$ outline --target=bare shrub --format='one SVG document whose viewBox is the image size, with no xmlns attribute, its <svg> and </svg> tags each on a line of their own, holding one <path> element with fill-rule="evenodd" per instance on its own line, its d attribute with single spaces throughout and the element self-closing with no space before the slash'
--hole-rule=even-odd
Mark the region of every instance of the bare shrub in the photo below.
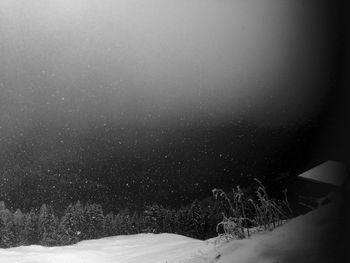
<svg viewBox="0 0 350 263">
<path fill-rule="evenodd" d="M 213 195 L 216 200 L 223 199 L 229 207 L 230 215 L 223 214 L 222 212 L 223 218 L 217 225 L 216 230 L 219 237 L 225 239 L 225 240 L 249 238 L 253 228 L 257 231 L 264 230 L 271 230 L 282 224 L 287 220 L 292 217 L 292 212 L 287 197 L 287 190 L 283 190 L 284 200 L 277 200 L 270 198 L 263 184 L 256 178 L 253 180 L 258 183 L 257 189 L 254 194 L 254 198 L 249 198 L 249 195 L 238 186 L 232 190 L 231 198 L 221 189 L 212 189 Z"/>
</svg>

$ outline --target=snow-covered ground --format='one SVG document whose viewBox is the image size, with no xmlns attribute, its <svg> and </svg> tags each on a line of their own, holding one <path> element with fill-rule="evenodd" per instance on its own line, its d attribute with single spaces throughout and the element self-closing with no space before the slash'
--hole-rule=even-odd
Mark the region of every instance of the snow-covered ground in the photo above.
<svg viewBox="0 0 350 263">
<path fill-rule="evenodd" d="M 335 241 L 334 227 L 337 223 L 337 207 L 333 204 L 328 204 L 306 215 L 295 218 L 271 232 L 255 234 L 252 238 L 244 240 L 235 240 L 228 243 L 219 244 L 213 240 L 202 241 L 172 234 L 144 234 L 112 237 L 95 240 L 84 241 L 72 246 L 50 248 L 38 246 L 32 246 L 4 249 L 0 249 L 0 263 L 106 263 L 140 263 L 155 262 L 164 263 L 202 263 L 206 262 L 229 263 L 235 262 L 240 263 L 268 263 L 334 262 L 331 249 Z"/>
</svg>

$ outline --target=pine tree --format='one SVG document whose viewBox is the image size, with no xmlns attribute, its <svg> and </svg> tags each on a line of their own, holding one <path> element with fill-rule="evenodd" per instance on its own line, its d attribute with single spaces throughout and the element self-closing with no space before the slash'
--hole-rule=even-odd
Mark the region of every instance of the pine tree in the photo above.
<svg viewBox="0 0 350 263">
<path fill-rule="evenodd" d="M 174 233 L 184 235 L 189 231 L 188 216 L 188 210 L 185 208 L 181 208 L 176 212 L 175 217 L 175 222 Z"/>
<path fill-rule="evenodd" d="M 141 229 L 140 218 L 139 214 L 136 212 L 134 212 L 132 216 L 130 218 L 130 225 L 129 223 L 130 229 L 130 234 L 135 234 L 140 233 Z"/>
<path fill-rule="evenodd" d="M 165 209 L 164 208 L 164 213 L 163 211 L 164 217 L 163 232 L 168 233 L 174 233 L 175 229 L 176 214 L 175 210 Z"/>
<path fill-rule="evenodd" d="M 130 216 L 130 212 L 129 209 L 124 209 L 119 212 L 116 217 L 116 223 L 119 235 L 125 235 L 134 234 L 133 230 L 132 221 L 132 216 Z"/>
<path fill-rule="evenodd" d="M 48 246 L 56 245 L 57 241 L 57 225 L 58 221 L 55 215 L 54 215 L 52 207 L 43 204 L 40 209 L 39 213 L 38 224 L 38 229 L 39 241 L 41 245 Z"/>
<path fill-rule="evenodd" d="M 79 201 L 74 205 L 70 205 L 66 208 L 65 213 L 59 225 L 58 236 L 59 243 L 65 245 L 72 244 L 76 243 L 81 240 L 87 235 L 85 235 L 86 223 L 84 209 L 83 205 Z"/>
<path fill-rule="evenodd" d="M 24 220 L 24 234 L 25 238 L 24 239 L 24 243 L 27 245 L 38 244 L 39 239 L 38 236 L 38 217 L 35 210 L 32 208 L 29 213 L 26 214 Z"/>
<path fill-rule="evenodd" d="M 95 204 L 86 204 L 85 207 L 85 215 L 86 225 L 84 234 L 85 234 L 84 238 L 89 239 L 94 239 L 99 238 L 103 236 L 104 222 L 104 218 L 103 211 L 101 205 Z"/>
<path fill-rule="evenodd" d="M 153 233 L 159 233 L 163 231 L 164 225 L 164 219 L 165 215 L 163 207 L 157 204 L 153 204 L 153 205 L 146 206 L 145 210 L 144 211 L 144 217 L 145 227 L 144 232 Z"/>
<path fill-rule="evenodd" d="M 13 228 L 13 216 L 11 212 L 7 209 L 6 208 L 4 202 L 0 202 L 0 247 L 5 248 L 11 247 L 14 246 L 15 242 L 15 237 L 12 230 Z"/>
<path fill-rule="evenodd" d="M 16 246 L 20 246 L 25 244 L 25 227 L 24 229 L 25 223 L 25 216 L 21 211 L 20 209 L 17 209 L 13 215 L 13 233 L 15 237 L 15 244 Z"/>
<path fill-rule="evenodd" d="M 105 216 L 104 231 L 103 229 L 104 236 L 112 236 L 117 235 L 116 218 L 116 216 L 111 212 Z"/>
<path fill-rule="evenodd" d="M 202 209 L 198 200 L 194 200 L 192 203 L 190 208 L 188 212 L 188 218 L 189 220 L 188 225 L 190 228 L 189 233 L 192 237 L 201 238 L 203 233 L 202 234 L 203 226 L 203 214 Z"/>
</svg>

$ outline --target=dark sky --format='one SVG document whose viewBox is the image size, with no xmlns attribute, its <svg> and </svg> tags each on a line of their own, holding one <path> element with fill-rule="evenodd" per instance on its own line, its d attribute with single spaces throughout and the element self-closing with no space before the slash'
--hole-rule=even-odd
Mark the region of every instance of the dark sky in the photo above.
<svg viewBox="0 0 350 263">
<path fill-rule="evenodd" d="M 14 168 L 44 170 L 49 174 L 56 168 L 73 169 L 66 163 L 74 159 L 75 173 L 84 173 L 84 179 L 91 167 L 105 167 L 98 174 L 109 172 L 108 177 L 115 176 L 114 168 L 121 174 L 147 173 L 147 169 L 168 169 L 167 153 L 173 155 L 171 163 L 173 170 L 190 158 L 205 160 L 202 156 L 206 151 L 218 155 L 232 155 L 219 165 L 221 169 L 228 169 L 234 165 L 249 167 L 252 162 L 263 163 L 265 158 L 246 153 L 245 165 L 233 163 L 238 151 L 255 152 L 281 147 L 283 141 L 291 143 L 293 132 L 305 129 L 328 107 L 327 95 L 331 92 L 333 57 L 333 44 L 336 38 L 332 9 L 318 1 L 242 0 L 175 0 L 16 0 L 0 0 L 0 153 L 2 168 L 3 188 L 8 188 L 9 174 L 22 178 Z M 277 141 L 279 145 L 261 146 L 266 129 L 272 132 L 284 130 Z M 203 162 L 184 165 L 198 174 L 216 165 L 207 162 L 207 167 Z M 163 174 L 160 181 L 167 185 L 167 177 Z M 194 184 L 202 177 L 197 175 Z M 226 145 L 232 145 L 236 152 Z"/>
</svg>

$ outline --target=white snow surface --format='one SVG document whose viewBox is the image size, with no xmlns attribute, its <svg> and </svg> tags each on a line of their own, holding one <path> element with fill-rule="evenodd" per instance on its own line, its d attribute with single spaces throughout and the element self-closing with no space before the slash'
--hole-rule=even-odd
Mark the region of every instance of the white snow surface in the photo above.
<svg viewBox="0 0 350 263">
<path fill-rule="evenodd" d="M 116 263 L 121 262 L 125 263 L 148 262 L 182 262 L 183 259 L 195 256 L 196 252 L 202 249 L 207 251 L 209 247 L 204 241 L 193 239 L 178 235 L 172 234 L 140 234 L 136 235 L 110 237 L 94 240 L 83 241 L 71 246 L 57 247 L 27 246 L 0 250 L 0 263 L 18 262 L 25 263 L 93 263 Z"/>
<path fill-rule="evenodd" d="M 149 262 L 170 263 L 202 263 L 206 262 L 229 263 L 233 262 L 242 263 L 269 262 L 274 263 L 309 262 L 307 263 L 333 262 L 326 255 L 324 247 L 332 247 L 334 240 L 334 230 L 333 226 L 336 222 L 337 207 L 333 204 L 328 204 L 305 215 L 293 219 L 282 226 L 270 232 L 259 233 L 248 239 L 222 243 L 214 242 L 216 238 L 205 241 L 198 240 L 174 234 L 143 234 L 111 237 L 94 240 L 83 241 L 75 245 L 59 247 L 25 246 L 0 250 L 0 263 L 109 263 L 145 263 Z"/>
</svg>

